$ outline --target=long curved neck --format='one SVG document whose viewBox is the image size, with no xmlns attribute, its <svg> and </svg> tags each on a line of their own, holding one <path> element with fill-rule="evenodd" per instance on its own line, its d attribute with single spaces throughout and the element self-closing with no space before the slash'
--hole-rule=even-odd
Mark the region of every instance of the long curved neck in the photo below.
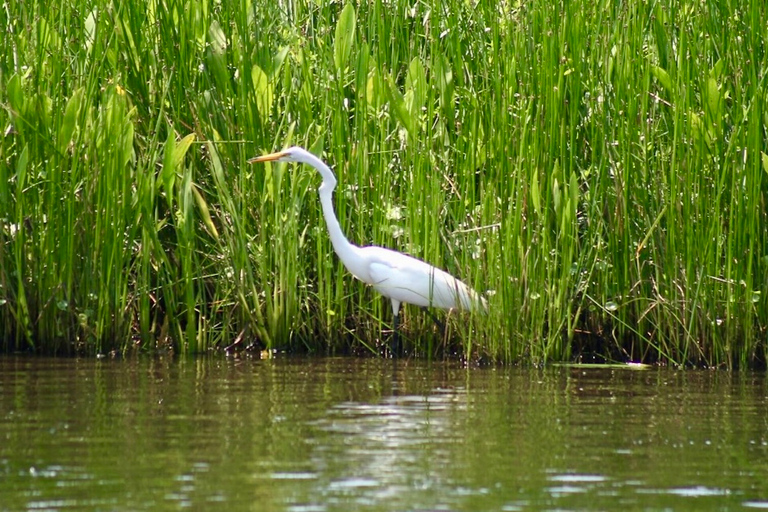
<svg viewBox="0 0 768 512">
<path fill-rule="evenodd" d="M 318 191 L 323 212 L 330 238 L 335 251 L 345 266 L 349 269 L 355 266 L 352 256 L 357 247 L 350 243 L 342 231 L 334 210 L 332 198 L 337 181 L 333 173 L 329 167 L 318 159 L 311 164 L 316 168 L 323 178 L 323 182 Z"/>
</svg>

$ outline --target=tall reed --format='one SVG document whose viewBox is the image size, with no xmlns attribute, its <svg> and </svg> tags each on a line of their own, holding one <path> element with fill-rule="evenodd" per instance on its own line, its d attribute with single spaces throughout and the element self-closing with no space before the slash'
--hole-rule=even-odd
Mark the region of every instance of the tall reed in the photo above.
<svg viewBox="0 0 768 512">
<path fill-rule="evenodd" d="M 0 11 L 5 36 L 0 51 L 0 340 L 5 350 L 96 353 L 135 347 L 191 352 L 252 346 L 319 351 L 375 352 L 388 339 L 389 303 L 349 276 L 333 254 L 315 192 L 319 180 L 311 170 L 283 165 L 248 167 L 246 158 L 291 144 L 307 146 L 332 164 L 339 180 L 334 204 L 343 228 L 354 243 L 384 245 L 418 256 L 489 292 L 489 315 L 449 314 L 444 338 L 416 308 L 405 309 L 405 335 L 417 355 L 456 353 L 471 359 L 539 362 L 587 358 L 738 367 L 765 362 L 766 284 L 767 60 L 768 8 L 762 0 L 694 2 L 457 2 L 254 2 L 66 0 L 52 5 L 11 0 Z"/>
</svg>

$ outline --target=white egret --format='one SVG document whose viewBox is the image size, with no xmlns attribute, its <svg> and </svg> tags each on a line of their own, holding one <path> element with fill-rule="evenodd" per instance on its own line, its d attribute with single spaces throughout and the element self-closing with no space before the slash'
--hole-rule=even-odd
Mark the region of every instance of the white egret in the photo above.
<svg viewBox="0 0 768 512">
<path fill-rule="evenodd" d="M 408 303 L 426 308 L 433 307 L 445 309 L 487 310 L 487 303 L 476 291 L 446 272 L 418 259 L 396 251 L 376 246 L 358 246 L 351 244 L 342 232 L 332 204 L 332 197 L 337 181 L 331 169 L 321 160 L 308 151 L 300 147 L 292 147 L 285 150 L 249 159 L 248 163 L 275 161 L 280 162 L 292 162 L 308 164 L 320 173 L 323 181 L 318 190 L 323 213 L 334 250 L 348 271 L 356 278 L 371 286 L 382 295 L 390 299 L 394 316 L 393 323 L 394 338 L 393 347 L 397 347 L 399 314 L 401 303 Z"/>
</svg>

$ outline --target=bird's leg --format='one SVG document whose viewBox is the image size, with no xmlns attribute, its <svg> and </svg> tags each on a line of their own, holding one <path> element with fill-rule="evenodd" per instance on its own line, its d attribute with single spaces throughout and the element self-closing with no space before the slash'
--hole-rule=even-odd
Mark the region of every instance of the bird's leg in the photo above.
<svg viewBox="0 0 768 512">
<path fill-rule="evenodd" d="M 398 356 L 400 348 L 399 345 L 399 334 L 398 330 L 399 326 L 399 319 L 400 301 L 396 299 L 391 299 L 392 308 L 393 314 L 393 338 L 390 347 L 391 354 L 393 358 Z"/>
<path fill-rule="evenodd" d="M 422 307 L 422 308 L 430 317 L 436 325 L 440 331 L 443 338 L 445 337 L 446 331 L 444 323 L 440 321 L 437 317 L 431 310 L 426 307 Z"/>
<path fill-rule="evenodd" d="M 393 358 L 399 356 L 399 334 L 398 330 L 399 318 L 399 314 L 395 314 L 393 318 L 393 336 L 390 348 L 391 353 Z"/>
</svg>

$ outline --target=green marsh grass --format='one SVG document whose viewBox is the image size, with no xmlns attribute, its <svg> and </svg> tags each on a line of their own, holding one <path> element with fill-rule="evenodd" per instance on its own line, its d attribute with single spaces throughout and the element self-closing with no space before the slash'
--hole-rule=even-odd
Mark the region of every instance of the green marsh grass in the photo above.
<svg viewBox="0 0 768 512">
<path fill-rule="evenodd" d="M 246 158 L 297 143 L 328 160 L 337 174 L 336 211 L 351 242 L 382 245 L 421 257 L 488 293 L 489 315 L 449 314 L 445 338 L 418 309 L 406 307 L 404 333 L 413 352 L 427 357 L 453 353 L 472 360 L 541 362 L 563 360 L 637 361 L 735 367 L 764 364 L 766 340 L 768 116 L 768 6 L 759 0 L 692 2 L 434 2 L 254 2 L 65 0 L 52 5 L 15 1 L 0 8 L 0 129 L 0 341 L 4 349 L 86 354 L 135 349 L 199 352 L 215 349 L 278 348 L 315 352 L 377 352 L 389 338 L 390 304 L 347 274 L 333 254 L 315 192 L 319 180 L 312 170 L 283 165 L 246 166 Z"/>
</svg>

